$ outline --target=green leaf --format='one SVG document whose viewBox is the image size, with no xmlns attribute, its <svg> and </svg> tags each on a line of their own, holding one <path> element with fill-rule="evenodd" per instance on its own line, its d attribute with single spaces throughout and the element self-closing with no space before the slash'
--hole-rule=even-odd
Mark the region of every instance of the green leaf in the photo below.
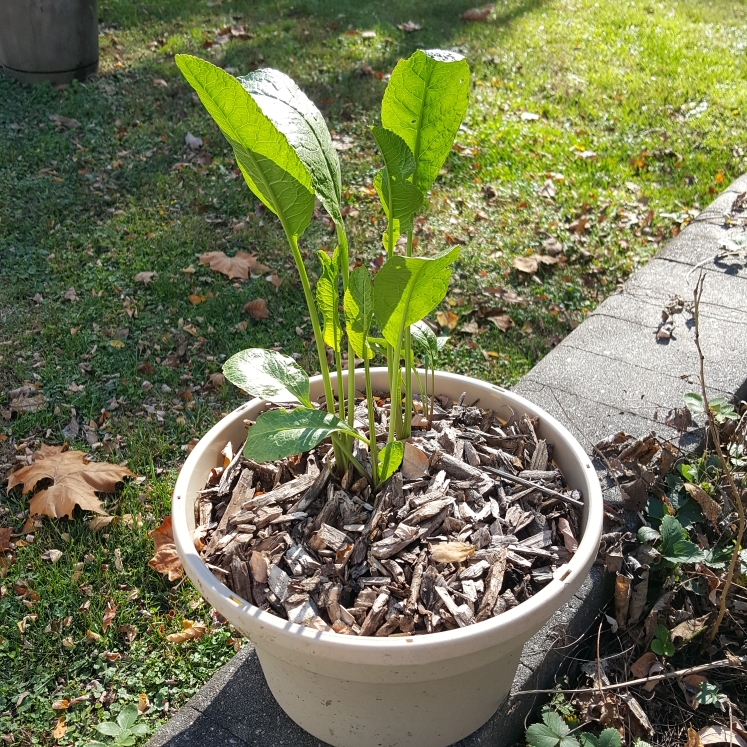
<svg viewBox="0 0 747 747">
<path fill-rule="evenodd" d="M 373 182 L 378 194 L 386 216 L 390 220 L 395 219 L 399 220 L 399 233 L 408 231 L 412 224 L 413 215 L 421 208 L 423 200 L 423 193 L 410 182 L 401 177 L 394 177 L 386 168 L 379 171 L 375 176 Z"/>
<path fill-rule="evenodd" d="M 413 182 L 423 194 L 427 191 L 437 176 L 451 149 L 455 136 L 467 109 L 470 80 L 469 67 L 460 54 L 440 50 L 417 51 L 408 60 L 400 60 L 393 71 L 382 101 L 382 125 L 403 139 L 413 153 L 416 165 Z"/>
<path fill-rule="evenodd" d="M 547 710 L 543 712 L 542 717 L 544 724 L 533 724 L 527 729 L 526 736 L 527 741 L 531 747 L 579 747 L 578 741 L 573 737 L 568 735 L 570 730 L 568 726 L 561 716 L 551 710 Z"/>
<path fill-rule="evenodd" d="M 445 250 L 432 258 L 394 256 L 387 261 L 377 275 L 374 284 L 374 311 L 383 336 L 389 344 L 396 346 L 401 330 L 421 319 L 436 308 L 446 295 L 451 277 L 450 265 L 456 260 L 459 254 L 459 248 L 455 247 L 449 250 Z"/>
<path fill-rule="evenodd" d="M 98 732 L 108 736 L 116 737 L 122 732 L 122 728 L 116 723 L 109 721 L 105 721 L 95 725 L 94 729 L 95 728 Z"/>
<path fill-rule="evenodd" d="M 130 735 L 129 731 L 124 733 L 115 739 L 115 744 L 119 747 L 134 747 L 135 743 L 134 737 Z"/>
<path fill-rule="evenodd" d="M 607 728 L 601 732 L 598 742 L 598 747 L 621 747 L 621 740 L 619 732 L 615 729 L 611 728 Z"/>
<path fill-rule="evenodd" d="M 638 540 L 642 543 L 652 543 L 660 538 L 660 533 L 648 526 L 643 526 L 639 528 L 637 534 Z"/>
<path fill-rule="evenodd" d="M 411 325 L 410 330 L 412 339 L 415 344 L 420 350 L 425 351 L 433 360 L 438 355 L 439 349 L 437 337 L 428 324 L 421 320 Z"/>
<path fill-rule="evenodd" d="M 85 745 L 85 747 L 106 747 L 108 746 L 103 743 L 99 742 L 90 742 Z"/>
<path fill-rule="evenodd" d="M 404 444 L 399 441 L 393 441 L 385 446 L 378 454 L 379 463 L 378 468 L 378 477 L 380 484 L 389 479 L 396 471 L 402 463 L 404 452 Z"/>
<path fill-rule="evenodd" d="M 584 732 L 579 735 L 581 743 L 581 747 L 599 747 L 599 741 L 595 735 Z"/>
<path fill-rule="evenodd" d="M 131 703 L 123 708 L 118 715 L 116 720 L 120 727 L 122 732 L 130 730 L 137 720 L 139 714 L 137 706 Z"/>
<path fill-rule="evenodd" d="M 415 172 L 415 159 L 412 151 L 406 142 L 397 134 L 382 127 L 374 126 L 371 129 L 388 172 L 396 177 L 408 178 Z"/>
<path fill-rule="evenodd" d="M 357 436 L 357 432 L 333 414 L 322 411 L 302 408 L 291 411 L 282 408 L 262 413 L 254 425 L 249 428 L 247 439 L 244 449 L 245 456 L 261 463 L 280 459 L 305 452 L 311 449 L 325 438 L 338 431 Z"/>
<path fill-rule="evenodd" d="M 357 268 L 350 274 L 346 291 L 344 297 L 344 307 L 347 334 L 354 351 L 357 356 L 364 359 L 373 357 L 373 352 L 367 340 L 373 314 L 373 285 L 368 270 L 362 266 Z"/>
<path fill-rule="evenodd" d="M 138 736 L 147 734 L 149 732 L 149 728 L 146 724 L 140 723 L 131 727 L 130 732 L 133 734 Z"/>
<path fill-rule="evenodd" d="M 275 69 L 260 69 L 238 79 L 243 88 L 248 92 L 275 126 L 285 137 L 311 175 L 311 182 L 315 193 L 336 224 L 342 224 L 341 207 L 341 177 L 339 160 L 324 118 L 317 108 L 290 77 Z"/>
<path fill-rule="evenodd" d="M 699 690 L 695 697 L 695 700 L 702 705 L 716 705 L 719 701 L 719 690 L 716 685 L 706 682 L 701 682 Z"/>
<path fill-rule="evenodd" d="M 322 315 L 323 325 L 323 336 L 325 344 L 336 352 L 340 352 L 341 338 L 341 330 L 339 316 L 339 246 L 331 258 L 323 251 L 318 251 L 318 257 L 322 265 L 322 274 L 316 285 L 316 295 L 317 305 Z"/>
<path fill-rule="evenodd" d="M 658 624 L 655 633 L 655 637 L 651 642 L 651 650 L 655 653 L 661 656 L 671 657 L 675 654 L 675 649 L 671 641 L 669 631 L 664 625 Z"/>
<path fill-rule="evenodd" d="M 277 352 L 258 348 L 251 348 L 239 352 L 229 358 L 223 365 L 223 372 L 227 379 L 250 395 L 275 402 L 286 402 L 297 400 L 310 408 L 311 404 L 309 397 L 309 380 L 307 375 L 296 363 L 293 359 Z"/>
<path fill-rule="evenodd" d="M 684 395 L 685 404 L 692 413 L 700 413 L 704 412 L 704 405 L 702 396 L 700 394 L 689 392 Z"/>
<path fill-rule="evenodd" d="M 701 549 L 689 540 L 687 532 L 677 519 L 670 514 L 662 518 L 660 530 L 662 541 L 659 551 L 663 559 L 675 564 L 700 562 L 705 559 L 705 555 Z"/>
<path fill-rule="evenodd" d="M 185 77 L 195 90 L 206 108 L 232 146 L 239 166 L 250 188 L 267 207 L 279 217 L 289 235 L 300 236 L 309 224 L 313 213 L 314 197 L 311 174 L 289 143 L 287 138 L 263 112 L 257 103 L 237 79 L 207 61 L 188 55 L 176 55 L 175 61 Z"/>
</svg>

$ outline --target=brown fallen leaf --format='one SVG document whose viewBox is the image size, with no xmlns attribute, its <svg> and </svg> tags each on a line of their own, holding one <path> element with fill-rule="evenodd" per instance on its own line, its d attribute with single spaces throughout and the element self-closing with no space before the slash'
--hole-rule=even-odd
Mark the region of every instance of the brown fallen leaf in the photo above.
<svg viewBox="0 0 747 747">
<path fill-rule="evenodd" d="M 533 274 L 537 272 L 539 265 L 537 257 L 533 255 L 529 256 L 514 257 L 512 264 L 514 268 L 523 273 L 529 274 Z"/>
<path fill-rule="evenodd" d="M 688 643 L 697 635 L 706 629 L 709 616 L 708 614 L 698 618 L 685 621 L 679 624 L 670 630 L 670 638 L 676 649 L 678 649 Z"/>
<path fill-rule="evenodd" d="M 74 287 L 70 287 L 65 293 L 64 296 L 64 300 L 77 301 L 81 300 L 77 296 Z"/>
<path fill-rule="evenodd" d="M 270 274 L 265 277 L 265 280 L 269 282 L 276 288 L 276 292 L 282 284 L 283 280 L 278 275 L 274 274 Z"/>
<path fill-rule="evenodd" d="M 220 372 L 217 372 L 210 375 L 205 385 L 206 388 L 216 390 L 214 389 L 219 389 L 225 384 L 226 380 L 224 374 Z"/>
<path fill-rule="evenodd" d="M 407 33 L 412 33 L 421 30 L 422 26 L 412 21 L 408 21 L 401 24 L 397 24 L 397 28 Z"/>
<path fill-rule="evenodd" d="M 508 331 L 510 329 L 515 326 L 514 322 L 509 315 L 503 314 L 501 315 L 491 316 L 487 318 L 491 322 L 499 329 L 504 332 Z"/>
<path fill-rule="evenodd" d="M 721 512 L 721 505 L 716 501 L 704 490 L 700 486 L 690 483 L 685 483 L 684 487 L 689 496 L 695 500 L 700 506 L 706 518 L 713 524 L 714 528 L 719 528 L 717 523 Z"/>
<path fill-rule="evenodd" d="M 63 447 L 43 445 L 33 456 L 34 463 L 11 474 L 8 484 L 8 490 L 20 484 L 24 493 L 30 492 L 43 480 L 52 480 L 52 485 L 36 493 L 29 503 L 30 515 L 45 515 L 54 518 L 65 516 L 72 519 L 74 507 L 78 504 L 82 509 L 103 515 L 107 514 L 96 492 L 113 493 L 117 484 L 125 477 L 137 477 L 128 468 L 112 464 L 87 461 L 82 451 L 62 451 Z"/>
<path fill-rule="evenodd" d="M 479 326 L 477 322 L 473 320 L 467 322 L 459 327 L 457 331 L 467 334 L 474 335 L 479 333 Z"/>
<path fill-rule="evenodd" d="M 147 286 L 153 278 L 157 277 L 157 272 L 153 271 L 143 271 L 135 275 L 134 281 L 142 283 Z"/>
<path fill-rule="evenodd" d="M 31 396 L 19 396 L 12 399 L 10 405 L 10 412 L 21 413 L 31 413 L 39 411 L 43 409 L 47 406 L 48 400 L 42 393 Z"/>
<path fill-rule="evenodd" d="M 108 601 L 105 612 L 102 619 L 102 629 L 105 634 L 116 616 L 117 611 L 117 607 L 110 601 Z"/>
<path fill-rule="evenodd" d="M 155 554 L 148 564 L 154 570 L 167 576 L 170 581 L 175 581 L 183 576 L 184 571 L 174 543 L 171 516 L 166 516 L 160 526 L 149 533 L 154 542 L 155 548 Z"/>
<path fill-rule="evenodd" d="M 5 552 L 9 551 L 13 549 L 10 543 L 10 540 L 12 532 L 12 527 L 2 527 L 0 530 L 0 552 Z"/>
<path fill-rule="evenodd" d="M 185 144 L 193 151 L 199 151 L 203 144 L 203 140 L 189 132 L 185 135 Z"/>
<path fill-rule="evenodd" d="M 458 315 L 450 311 L 436 311 L 436 316 L 439 326 L 453 330 L 455 329 L 459 319 Z"/>
<path fill-rule="evenodd" d="M 491 3 L 480 8 L 471 8 L 460 15 L 462 20 L 471 21 L 484 22 L 488 17 L 494 8 L 494 4 Z"/>
<path fill-rule="evenodd" d="M 169 642 L 176 643 L 181 643 L 193 639 L 197 639 L 203 636 L 207 629 L 204 623 L 191 621 L 185 619 L 183 622 L 183 629 L 181 632 L 167 635 L 166 638 Z"/>
<path fill-rule="evenodd" d="M 48 116 L 49 120 L 59 125 L 69 128 L 76 128 L 81 126 L 81 123 L 77 120 L 73 118 L 66 117 L 62 115 L 52 114 Z"/>
<path fill-rule="evenodd" d="M 146 693 L 140 693 L 138 696 L 138 711 L 141 715 L 149 709 L 151 705 L 149 701 Z"/>
<path fill-rule="evenodd" d="M 731 745 L 734 747 L 747 747 L 747 741 L 735 732 L 720 725 L 716 724 L 711 726 L 705 727 L 699 731 L 698 735 L 702 745 L 713 744 L 722 744 Z"/>
<path fill-rule="evenodd" d="M 198 261 L 202 265 L 208 265 L 210 269 L 225 275 L 230 279 L 234 279 L 238 278 L 245 279 L 249 278 L 250 263 L 247 259 L 248 255 L 239 256 L 244 253 L 238 253 L 233 257 L 228 257 L 223 251 L 215 251 L 201 254 Z"/>
<path fill-rule="evenodd" d="M 571 553 L 575 553 L 578 548 L 578 542 L 574 536 L 569 521 L 564 517 L 560 517 L 558 520 L 558 527 L 563 537 L 565 548 Z"/>
<path fill-rule="evenodd" d="M 267 303 L 266 299 L 258 298 L 259 299 L 254 299 L 246 303 L 243 308 L 243 312 L 247 312 L 257 321 L 271 317 L 267 307 Z"/>
<path fill-rule="evenodd" d="M 197 305 L 203 303 L 207 300 L 206 296 L 194 294 L 190 294 L 188 297 L 189 302 L 193 305 Z"/>
<path fill-rule="evenodd" d="M 409 480 L 421 478 L 428 473 L 429 459 L 427 455 L 420 449 L 409 442 L 405 440 L 404 449 L 404 454 L 402 464 L 402 473 L 404 478 Z"/>
<path fill-rule="evenodd" d="M 473 556 L 475 552 L 475 548 L 473 545 L 460 542 L 447 542 L 434 545 L 431 548 L 431 557 L 435 563 L 447 563 L 462 562 Z"/>
<path fill-rule="evenodd" d="M 68 699 L 62 699 L 57 701 L 53 702 L 51 706 L 52 710 L 68 710 L 70 703 Z"/>
<path fill-rule="evenodd" d="M 59 717 L 57 723 L 52 732 L 53 738 L 56 740 L 60 740 L 66 733 L 67 729 L 65 717 L 64 715 Z"/>
<path fill-rule="evenodd" d="M 634 662 L 630 667 L 631 671 L 635 678 L 642 678 L 647 677 L 653 664 L 658 661 L 656 654 L 650 651 L 645 653 Z"/>
<path fill-rule="evenodd" d="M 689 726 L 687 736 L 687 741 L 684 747 L 703 747 L 703 743 L 700 738 L 699 733 Z"/>
</svg>

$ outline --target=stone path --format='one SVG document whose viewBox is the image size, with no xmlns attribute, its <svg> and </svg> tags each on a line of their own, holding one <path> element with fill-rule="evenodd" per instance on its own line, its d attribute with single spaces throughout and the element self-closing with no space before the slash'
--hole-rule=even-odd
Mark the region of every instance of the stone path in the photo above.
<svg viewBox="0 0 747 747">
<path fill-rule="evenodd" d="M 698 390 L 698 366 L 693 330 L 685 324 L 689 316 L 680 314 L 669 343 L 657 342 L 655 334 L 665 305 L 674 293 L 691 302 L 698 264 L 702 262 L 706 277 L 701 310 L 701 340 L 706 358 L 706 380 L 713 395 L 747 400 L 747 257 L 734 257 L 712 262 L 725 238 L 743 234 L 747 211 L 730 211 L 737 196 L 747 190 L 747 174 L 736 181 L 674 239 L 626 282 L 622 290 L 606 300 L 575 330 L 514 387 L 514 391 L 540 405 L 568 427 L 588 451 L 600 439 L 621 429 L 637 436 L 654 431 L 661 436 L 678 440 L 679 434 L 665 423 L 669 410 L 682 406 L 684 393 Z M 280 710 L 266 685 L 253 647 L 249 643 L 149 741 L 145 747 L 325 747 L 323 743 L 303 731 Z M 585 633 L 610 595 L 609 579 L 596 567 L 576 596 L 526 644 L 513 691 L 551 686 L 566 661 L 567 646 Z M 532 696 L 509 697 L 488 723 L 454 747 L 506 747 L 523 736 L 524 720 L 536 704 Z M 619 503 L 619 495 L 598 464 L 607 503 Z M 686 437 L 694 447 L 699 437 L 695 432 Z"/>
</svg>

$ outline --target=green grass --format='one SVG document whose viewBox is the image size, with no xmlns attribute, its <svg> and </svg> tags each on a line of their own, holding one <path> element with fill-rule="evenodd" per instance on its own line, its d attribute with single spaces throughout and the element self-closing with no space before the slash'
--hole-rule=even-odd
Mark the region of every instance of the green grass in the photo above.
<svg viewBox="0 0 747 747">
<path fill-rule="evenodd" d="M 260 66 L 274 66 L 293 76 L 321 108 L 334 132 L 354 145 L 341 154 L 352 257 L 365 264 L 380 256 L 384 219 L 369 185 L 378 165 L 369 132 L 386 82 L 360 71 L 363 62 L 382 74 L 417 47 L 450 47 L 464 52 L 473 70 L 474 87 L 468 116 L 418 231 L 419 250 L 436 251 L 455 240 L 463 244 L 447 306 L 463 323 L 476 321 L 478 333 L 454 332 L 443 366 L 509 386 L 525 373 L 631 272 L 745 167 L 745 5 L 724 0 L 606 3 L 578 0 L 499 2 L 488 23 L 463 23 L 458 16 L 473 3 L 463 0 L 261 2 L 257 0 L 222 2 L 100 0 L 102 75 L 62 89 L 0 81 L 0 408 L 9 406 L 3 391 L 34 381 L 51 402 L 44 411 L 0 421 L 0 473 L 25 452 L 22 444 L 59 443 L 73 410 L 81 424 L 101 421 L 96 458 L 123 461 L 147 480 L 106 501 L 110 511 L 141 516 L 142 526 L 110 525 L 105 539 L 86 530 L 83 520 L 44 522 L 4 571 L 0 601 L 0 732 L 16 745 L 53 744 L 54 701 L 91 692 L 104 698 L 78 704 L 66 712 L 68 731 L 58 744 L 84 745 L 96 736 L 91 726 L 145 693 L 154 707 L 144 717 L 154 728 L 234 652 L 229 629 L 213 621 L 188 582 L 174 587 L 145 566 L 153 548 L 147 534 L 166 512 L 182 447 L 241 400 L 234 390 L 210 391 L 203 386 L 225 357 L 243 347 L 277 345 L 314 370 L 301 296 L 279 228 L 235 175 L 230 150 L 173 65 L 175 52 L 195 52 L 243 73 Z M 284 280 L 278 291 L 263 278 L 233 283 L 197 263 L 200 252 L 252 250 Z M 564 262 L 525 278 L 511 268 L 514 257 L 539 252 L 550 237 L 562 243 Z M 0 524 L 21 529 L 27 502 L 16 492 L 0 495 Z M 203 639 L 179 646 L 164 641 L 186 619 L 201 619 L 213 628 Z M 314 220 L 302 245 L 309 258 L 334 238 L 322 221 Z M 203 47 L 230 23 L 244 26 L 251 38 Z M 117 618 L 100 642 L 87 639 L 87 629 L 99 633 L 107 599 L 118 606 Z M 241 308 L 253 298 L 267 298 L 271 318 L 255 323 Z M 12 589 L 21 579 L 40 596 L 30 607 Z M 516 326 L 504 334 L 486 317 L 508 312 Z M 184 145 L 188 131 L 206 142 L 198 155 Z M 65 554 L 55 566 L 40 558 L 52 546 Z M 117 632 L 124 623 L 139 630 L 131 645 Z M 147 287 L 133 280 L 140 270 L 159 273 Z M 81 124 L 69 129 L 48 119 L 57 113 Z M 407 35 L 395 26 L 411 19 L 423 29 Z M 39 616 L 21 632 L 15 623 L 31 613 Z M 508 289 L 524 299 L 516 305 L 500 298 Z M 88 612 L 80 585 L 94 588 Z M 115 548 L 120 548 L 124 571 L 113 566 Z M 123 657 L 109 663 L 101 655 L 108 650 Z M 205 303 L 191 305 L 188 295 L 205 296 Z M 72 286 L 79 301 L 63 300 Z M 154 372 L 137 372 L 146 360 Z M 375 30 L 368 39 L 354 31 Z"/>
</svg>

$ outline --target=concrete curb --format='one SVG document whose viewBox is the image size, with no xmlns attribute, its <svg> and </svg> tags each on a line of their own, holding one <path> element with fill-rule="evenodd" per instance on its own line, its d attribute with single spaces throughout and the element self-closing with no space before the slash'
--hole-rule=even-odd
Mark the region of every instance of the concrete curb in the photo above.
<svg viewBox="0 0 747 747">
<path fill-rule="evenodd" d="M 688 226 L 598 308 L 514 387 L 514 391 L 538 404 L 563 423 L 588 450 L 600 439 L 622 429 L 637 437 L 653 431 L 688 448 L 697 448 L 701 435 L 693 431 L 680 442 L 680 434 L 665 423 L 669 410 L 682 406 L 684 393 L 698 390 L 698 364 L 693 331 L 681 316 L 668 343 L 657 342 L 655 334 L 665 305 L 674 293 L 691 302 L 698 264 L 702 263 L 706 278 L 701 310 L 701 340 L 706 358 L 706 377 L 711 393 L 733 399 L 747 396 L 747 260 L 712 261 L 724 239 L 743 233 L 745 229 L 724 227 L 724 219 L 738 194 L 747 190 L 747 174 L 739 178 Z M 298 727 L 279 709 L 265 682 L 252 645 L 248 644 L 225 666 L 147 743 L 146 747 L 221 747 L 230 745 L 240 747 L 325 747 L 322 743 Z M 596 566 L 579 592 L 526 645 L 512 691 L 550 687 L 565 669 L 566 647 L 585 634 L 611 595 L 611 580 Z M 505 747 L 522 738 L 526 719 L 536 704 L 536 697 L 511 695 L 483 727 L 453 747 Z M 607 503 L 620 504 L 618 492 L 597 463 Z"/>
</svg>

